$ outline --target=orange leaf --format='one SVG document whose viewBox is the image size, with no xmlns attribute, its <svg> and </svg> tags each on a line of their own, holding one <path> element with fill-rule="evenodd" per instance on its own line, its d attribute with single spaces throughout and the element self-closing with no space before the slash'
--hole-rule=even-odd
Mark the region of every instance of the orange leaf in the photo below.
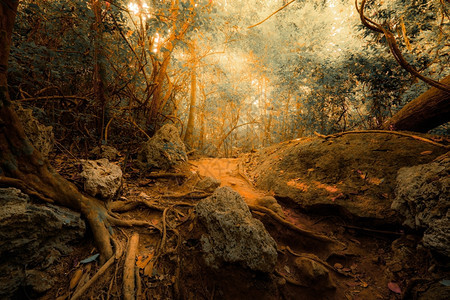
<svg viewBox="0 0 450 300">
<path fill-rule="evenodd" d="M 144 275 L 151 277 L 152 275 L 154 262 L 152 261 L 145 267 L 144 271 Z"/>
<path fill-rule="evenodd" d="M 389 282 L 388 284 L 388 288 L 393 292 L 399 294 L 401 294 L 401 289 L 398 284 L 393 282 Z"/>
<path fill-rule="evenodd" d="M 78 284 L 82 276 L 83 272 L 83 270 L 81 269 L 77 269 L 79 270 L 76 270 L 73 276 L 70 281 L 70 289 L 74 289 Z"/>
<path fill-rule="evenodd" d="M 140 268 L 140 269 L 144 269 L 148 264 L 153 257 L 153 253 L 152 253 L 147 256 L 148 257 L 143 256 L 139 256 L 137 261 L 136 262 L 136 266 Z"/>
</svg>

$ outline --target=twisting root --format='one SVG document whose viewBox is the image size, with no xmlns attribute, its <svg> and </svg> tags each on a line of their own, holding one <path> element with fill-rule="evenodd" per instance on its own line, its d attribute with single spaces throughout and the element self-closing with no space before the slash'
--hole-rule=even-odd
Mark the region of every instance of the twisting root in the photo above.
<svg viewBox="0 0 450 300">
<path fill-rule="evenodd" d="M 274 270 L 275 274 L 285 279 L 286 281 L 287 282 L 296 286 L 303 287 L 308 287 L 308 286 L 297 281 L 278 271 L 279 270 Z"/>
<path fill-rule="evenodd" d="M 349 131 L 325 136 L 317 133 L 315 133 L 318 137 L 325 138 L 323 139 L 336 138 L 344 135 L 353 134 L 373 134 L 371 133 L 386 134 L 396 135 L 400 136 L 407 137 L 420 141 L 431 144 L 438 147 L 446 149 L 450 149 L 450 146 L 441 144 L 433 141 L 429 139 L 421 137 L 415 135 L 402 132 L 395 131 L 381 130 L 362 130 L 360 131 Z"/>
<path fill-rule="evenodd" d="M 109 260 L 104 264 L 102 266 L 92 278 L 84 285 L 72 296 L 71 300 L 75 300 L 80 298 L 96 281 L 99 277 L 103 275 L 112 264 L 121 257 L 123 251 L 119 243 L 113 241 L 114 243 L 115 249 L 116 247 L 115 255 L 111 256 Z"/>
<path fill-rule="evenodd" d="M 19 179 L 9 177 L 1 176 L 0 177 L 0 187 L 14 187 L 21 190 L 24 193 L 30 196 L 35 197 L 38 199 L 48 203 L 54 203 L 54 201 L 28 186 L 25 182 Z"/>
<path fill-rule="evenodd" d="M 158 231 L 161 231 L 162 230 L 151 223 L 150 222 L 132 219 L 133 220 L 124 220 L 115 218 L 111 216 L 108 216 L 107 219 L 110 223 L 117 226 L 128 227 L 139 226 L 148 227 L 152 229 L 154 229 Z"/>
<path fill-rule="evenodd" d="M 170 208 L 165 208 L 163 212 L 162 223 L 163 223 L 162 234 L 162 239 L 157 251 L 157 255 L 155 257 L 155 262 L 159 256 L 160 257 L 164 248 L 167 236 L 167 224 L 166 219 L 167 213 Z"/>
<path fill-rule="evenodd" d="M 128 243 L 127 251 L 125 259 L 123 277 L 123 296 L 125 300 L 135 300 L 135 262 L 137 250 L 139 242 L 139 233 L 134 233 L 130 239 Z"/>
<path fill-rule="evenodd" d="M 320 234 L 304 229 L 302 229 L 298 227 L 294 224 L 285 220 L 283 218 L 273 211 L 267 208 L 261 206 L 249 205 L 249 208 L 253 211 L 258 211 L 267 214 L 280 223 L 285 226 L 307 237 L 320 241 L 330 243 L 336 243 L 340 244 L 345 247 L 343 243 Z"/>
<path fill-rule="evenodd" d="M 286 248 L 286 249 L 288 252 L 294 256 L 298 257 L 305 258 L 312 260 L 322 265 L 328 269 L 329 270 L 338 273 L 338 274 L 347 277 L 351 277 L 353 278 L 356 277 L 351 274 L 348 274 L 340 271 L 336 269 L 332 266 L 330 265 L 326 262 L 322 260 L 315 255 L 311 254 L 303 253 L 302 254 L 294 252 L 288 245 Z"/>
</svg>

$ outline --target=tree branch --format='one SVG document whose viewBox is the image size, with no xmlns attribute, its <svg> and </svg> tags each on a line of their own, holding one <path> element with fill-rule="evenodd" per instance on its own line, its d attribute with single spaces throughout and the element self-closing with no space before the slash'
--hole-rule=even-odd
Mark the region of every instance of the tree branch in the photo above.
<svg viewBox="0 0 450 300">
<path fill-rule="evenodd" d="M 397 43 L 393 34 L 388 30 L 383 27 L 379 24 L 371 20 L 364 15 L 364 11 L 366 0 L 362 0 L 361 7 L 358 7 L 358 0 L 355 1 L 356 8 L 360 16 L 362 24 L 373 31 L 381 33 L 385 36 L 389 47 L 394 57 L 399 64 L 407 71 L 414 76 L 420 79 L 428 84 L 441 90 L 447 93 L 450 93 L 450 86 L 446 85 L 422 75 L 412 66 L 406 61 L 398 47 Z"/>
<path fill-rule="evenodd" d="M 297 0 L 293 0 L 289 2 L 274 12 L 266 18 L 258 23 L 257 23 L 253 25 L 248 27 L 247 29 L 250 29 L 259 25 L 263 23 L 273 16 L 274 15 L 276 14 L 291 4 Z"/>
</svg>

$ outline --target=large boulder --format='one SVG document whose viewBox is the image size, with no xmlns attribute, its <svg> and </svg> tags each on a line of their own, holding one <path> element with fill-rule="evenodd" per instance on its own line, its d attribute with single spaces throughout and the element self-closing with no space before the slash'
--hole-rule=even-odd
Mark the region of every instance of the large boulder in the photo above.
<svg viewBox="0 0 450 300">
<path fill-rule="evenodd" d="M 89 194 L 94 197 L 98 196 L 105 199 L 112 198 L 117 192 L 121 186 L 122 182 L 122 173 L 121 168 L 117 165 L 108 161 L 108 159 L 105 158 L 97 160 L 82 160 L 81 162 L 83 171 L 80 175 L 84 181 L 84 190 Z"/>
<path fill-rule="evenodd" d="M 440 159 L 430 163 L 400 169 L 397 178 L 397 185 L 396 198 L 392 204 L 392 208 L 398 211 L 406 218 L 404 224 L 415 229 L 425 229 L 423 240 L 424 245 L 441 253 L 450 257 L 450 157 L 448 154 Z"/>
<path fill-rule="evenodd" d="M 246 165 L 246 170 L 250 177 L 256 184 L 258 188 L 270 192 L 275 198 L 294 202 L 303 210 L 320 214 L 332 211 L 359 222 L 363 222 L 365 226 L 376 226 L 389 224 L 398 225 L 402 223 L 402 216 L 390 207 L 395 197 L 396 180 L 398 171 L 402 168 L 428 163 L 447 152 L 445 148 L 410 137 L 387 133 L 370 133 L 338 134 L 331 138 L 304 138 L 286 142 L 263 149 L 247 158 Z"/>
<path fill-rule="evenodd" d="M 44 270 L 62 255 L 69 254 L 72 250 L 71 244 L 81 239 L 84 235 L 86 226 L 79 214 L 65 208 L 48 204 L 43 206 L 31 203 L 28 196 L 16 188 L 0 188 L 0 195 L 0 250 L 0 299 L 10 298 L 22 286 L 32 286 L 38 294 L 51 288 L 51 281 Z"/>
<path fill-rule="evenodd" d="M 206 234 L 201 237 L 202 248 L 205 254 L 205 260 L 208 265 L 212 267 L 217 267 L 223 262 L 234 263 L 238 263 L 253 270 L 265 272 L 273 272 L 277 259 L 276 244 L 274 240 L 268 233 L 260 221 L 252 217 L 248 207 L 240 195 L 229 187 L 221 187 L 216 190 L 213 195 L 199 202 L 196 207 L 196 211 L 200 221 L 206 228 Z"/>
<path fill-rule="evenodd" d="M 19 106 L 16 110 L 18 116 L 21 121 L 22 125 L 27 136 L 36 149 L 45 157 L 51 152 L 55 144 L 55 140 L 52 126 L 46 126 L 41 123 L 34 117 L 31 109 L 25 109 Z"/>
<path fill-rule="evenodd" d="M 188 160 L 185 146 L 180 137 L 179 131 L 174 125 L 166 124 L 157 131 L 154 136 L 147 141 L 140 150 L 138 154 L 138 158 L 137 162 L 138 166 L 141 170 L 146 171 L 153 169 L 168 170 L 184 163 Z"/>
</svg>

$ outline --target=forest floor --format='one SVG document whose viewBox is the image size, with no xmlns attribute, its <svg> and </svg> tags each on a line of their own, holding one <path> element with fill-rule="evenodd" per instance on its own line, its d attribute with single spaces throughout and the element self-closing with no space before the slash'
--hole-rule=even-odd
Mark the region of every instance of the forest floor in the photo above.
<svg viewBox="0 0 450 300">
<path fill-rule="evenodd" d="M 269 190 L 267 183 L 276 177 L 290 188 L 301 191 L 306 197 L 320 199 L 324 192 L 332 204 L 345 198 L 342 194 L 373 196 L 377 195 L 386 200 L 378 189 L 384 174 L 368 175 L 360 171 L 364 163 L 355 159 L 360 167 L 351 172 L 365 184 L 354 184 L 355 178 L 351 179 L 350 191 L 345 190 L 345 182 L 337 175 L 345 166 L 336 166 L 327 161 L 327 156 L 318 164 L 305 170 L 294 170 L 299 163 L 293 161 L 298 144 L 319 141 L 318 148 L 327 151 L 326 147 L 334 147 L 340 143 L 316 138 L 288 142 L 239 158 L 200 158 L 189 160 L 189 166 L 163 178 L 140 176 L 133 172 L 125 173 L 125 183 L 120 197 L 109 207 L 123 219 L 147 220 L 158 230 L 143 227 L 114 229 L 117 238 L 125 248 L 133 232 L 140 236 L 137 252 L 137 299 L 376 299 L 420 299 L 421 293 L 427 291 L 429 299 L 445 299 L 449 292 L 446 288 L 443 295 L 439 282 L 446 273 L 427 252 L 417 247 L 421 237 L 416 233 L 405 233 L 391 223 L 392 218 L 382 226 L 368 227 L 370 217 L 365 216 L 359 221 L 337 206 L 311 205 L 302 205 L 293 200 L 293 192 L 274 186 Z M 275 196 L 282 210 L 282 221 L 263 210 L 251 209 L 254 216 L 260 220 L 277 243 L 278 261 L 274 274 L 259 274 L 232 264 L 214 271 L 204 265 L 199 239 L 202 233 L 198 229 L 193 206 L 209 194 L 194 189 L 195 183 L 203 176 L 214 177 L 239 193 L 251 208 L 263 206 L 258 200 L 266 196 Z M 62 259 L 53 270 L 56 281 L 54 288 L 40 299 L 69 299 L 99 268 L 96 261 L 81 263 L 97 252 L 88 235 L 85 241 L 70 255 Z M 122 291 L 123 261 L 119 260 L 87 293 L 86 299 L 119 299 Z M 429 161 L 443 152 L 429 144 L 418 141 L 409 159 Z M 384 155 L 392 155 L 391 150 L 405 143 L 404 137 L 384 137 L 370 141 Z M 74 160 L 58 157 L 56 163 L 58 171 L 77 182 L 76 169 Z M 312 271 L 325 270 L 322 274 L 317 274 L 312 282 L 299 266 L 299 257 L 314 260 L 319 266 Z M 337 159 L 341 155 L 360 155 L 348 146 L 352 141 L 346 137 L 339 140 L 346 146 L 333 149 L 331 155 Z M 302 230 L 317 233 L 333 239 L 336 243 L 329 244 L 301 234 Z M 320 164 L 328 175 L 324 177 L 310 175 Z M 128 204 L 124 211 L 114 211 L 114 203 Z M 399 147 L 399 151 L 412 151 L 407 147 Z M 367 148 L 363 138 L 359 148 Z M 284 166 L 282 159 L 290 157 Z M 307 178 L 301 178 L 300 174 L 308 174 Z M 330 178 L 335 178 L 336 184 L 331 183 Z M 271 174 L 274 169 L 278 175 Z M 434 152 L 431 158 L 429 150 Z"/>
</svg>

